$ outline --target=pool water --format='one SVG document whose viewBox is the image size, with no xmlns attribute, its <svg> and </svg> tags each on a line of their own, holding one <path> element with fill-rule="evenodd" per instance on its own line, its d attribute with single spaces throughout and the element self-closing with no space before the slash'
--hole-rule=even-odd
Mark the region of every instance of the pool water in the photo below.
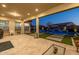
<svg viewBox="0 0 79 59">
<path fill-rule="evenodd" d="M 40 30 L 41 33 L 53 34 L 60 35 L 65 35 L 72 36 L 76 33 L 74 32 L 63 31 L 53 30 L 46 30 L 48 31 L 44 30 Z"/>
<path fill-rule="evenodd" d="M 45 33 L 53 35 L 53 34 L 60 35 L 65 35 L 70 36 L 74 36 L 75 32 L 71 31 L 65 31 L 57 29 L 53 29 L 45 30 L 40 29 L 39 33 L 40 32 L 41 33 Z M 36 29 L 33 29 L 35 30 L 31 30 L 34 32 L 36 32 Z M 77 33 L 76 32 L 76 34 L 77 34 Z"/>
</svg>

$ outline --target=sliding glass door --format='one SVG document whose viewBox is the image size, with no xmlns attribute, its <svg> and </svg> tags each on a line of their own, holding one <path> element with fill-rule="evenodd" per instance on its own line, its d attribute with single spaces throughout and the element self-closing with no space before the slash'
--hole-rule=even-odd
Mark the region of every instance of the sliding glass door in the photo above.
<svg viewBox="0 0 79 59">
<path fill-rule="evenodd" d="M 17 34 L 21 34 L 21 22 L 15 22 L 15 30 Z"/>
<path fill-rule="evenodd" d="M 4 35 L 9 35 L 9 22 L 6 20 L 0 20 L 0 30 L 1 28 L 4 32 Z"/>
</svg>

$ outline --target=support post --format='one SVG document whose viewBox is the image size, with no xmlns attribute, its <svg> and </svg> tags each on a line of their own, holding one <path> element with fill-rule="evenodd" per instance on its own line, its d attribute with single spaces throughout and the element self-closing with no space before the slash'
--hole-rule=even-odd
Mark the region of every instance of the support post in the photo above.
<svg viewBox="0 0 79 59">
<path fill-rule="evenodd" d="M 24 34 L 24 21 L 22 21 L 21 24 L 21 34 Z"/>
<path fill-rule="evenodd" d="M 39 38 L 39 19 L 40 18 L 36 17 L 36 31 L 35 38 Z"/>
<path fill-rule="evenodd" d="M 14 21 L 13 19 L 9 21 L 9 29 L 10 35 L 14 35 L 15 33 L 15 19 Z"/>
</svg>

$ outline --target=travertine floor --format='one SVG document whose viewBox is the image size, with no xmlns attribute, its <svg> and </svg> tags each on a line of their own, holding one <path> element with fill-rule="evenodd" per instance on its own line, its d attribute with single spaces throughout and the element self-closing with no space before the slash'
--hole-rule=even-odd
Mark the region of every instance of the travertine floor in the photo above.
<svg viewBox="0 0 79 59">
<path fill-rule="evenodd" d="M 12 48 L 2 52 L 0 52 L 0 55 L 40 55 L 44 52 L 53 44 L 59 45 L 66 48 L 66 53 L 65 54 L 69 55 L 74 54 L 75 55 L 79 53 L 76 52 L 76 48 L 73 46 L 68 45 L 60 43 L 47 40 L 40 38 L 39 39 L 35 38 L 32 36 L 27 35 L 25 34 L 21 34 L 21 35 L 7 36 L 2 39 L 0 39 L 0 42 L 11 41 L 14 47 L 15 48 Z"/>
</svg>

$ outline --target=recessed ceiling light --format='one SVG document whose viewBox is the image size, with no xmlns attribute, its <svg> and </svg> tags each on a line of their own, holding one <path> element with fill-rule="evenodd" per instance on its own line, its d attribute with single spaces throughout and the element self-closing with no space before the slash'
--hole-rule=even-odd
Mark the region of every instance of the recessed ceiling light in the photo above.
<svg viewBox="0 0 79 59">
<path fill-rule="evenodd" d="M 34 10 L 37 12 L 40 10 L 37 8 Z"/>
<path fill-rule="evenodd" d="M 30 15 L 30 13 L 27 13 L 27 15 Z"/>
<path fill-rule="evenodd" d="M 2 4 L 2 7 L 6 8 L 6 5 L 4 4 Z"/>
</svg>

